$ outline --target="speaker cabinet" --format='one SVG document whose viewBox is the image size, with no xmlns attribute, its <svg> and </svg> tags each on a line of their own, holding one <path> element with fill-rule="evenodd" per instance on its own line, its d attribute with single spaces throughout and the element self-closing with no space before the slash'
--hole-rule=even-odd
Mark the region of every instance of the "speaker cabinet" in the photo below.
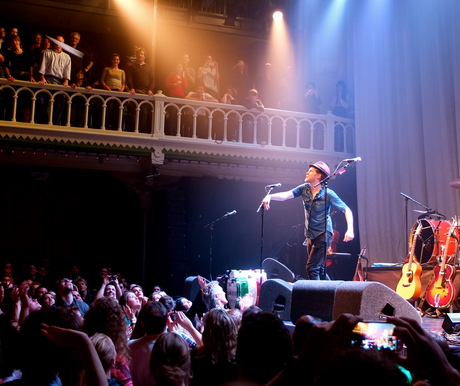
<svg viewBox="0 0 460 386">
<path fill-rule="evenodd" d="M 442 324 L 442 327 L 445 332 L 450 333 L 457 332 L 459 331 L 460 321 L 460 313 L 447 313 Z"/>
<path fill-rule="evenodd" d="M 275 259 L 271 258 L 266 258 L 262 263 L 262 269 L 267 273 L 267 279 L 281 279 L 287 282 L 293 282 L 295 278 L 294 273 L 286 266 Z"/>
<path fill-rule="evenodd" d="M 325 321 L 329 321 L 332 320 L 333 310 L 336 292 L 338 287 L 344 281 L 314 280 L 301 280 L 294 283 L 292 294 L 291 315 L 291 321 L 295 324 L 300 317 L 304 315 L 309 315 L 317 317 Z"/>
<path fill-rule="evenodd" d="M 200 290 L 200 287 L 198 283 L 198 276 L 191 276 L 187 277 L 184 283 L 183 296 L 192 301 L 193 301 Z"/>
<path fill-rule="evenodd" d="M 343 313 L 349 313 L 360 316 L 366 320 L 378 320 L 385 316 L 408 317 L 416 320 L 421 324 L 421 317 L 415 308 L 397 293 L 388 287 L 378 282 L 338 281 L 298 281 L 293 285 L 291 311 L 291 320 L 294 324 L 303 315 L 309 314 L 327 321 L 333 320 Z"/>
<path fill-rule="evenodd" d="M 290 320 L 291 308 L 291 298 L 293 285 L 281 279 L 268 279 L 261 286 L 258 306 L 265 311 L 275 311 L 279 315 L 281 319 L 286 321 Z"/>
</svg>

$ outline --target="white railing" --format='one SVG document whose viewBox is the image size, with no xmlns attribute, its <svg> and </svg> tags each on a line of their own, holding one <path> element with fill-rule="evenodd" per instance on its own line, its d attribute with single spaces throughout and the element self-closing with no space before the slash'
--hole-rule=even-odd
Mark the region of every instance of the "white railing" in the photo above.
<svg viewBox="0 0 460 386">
<path fill-rule="evenodd" d="M 73 131 L 84 131 L 90 141 L 93 130 L 99 134 L 119 132 L 132 140 L 149 138 L 163 141 L 167 140 L 170 148 L 174 142 L 192 142 L 196 144 L 225 144 L 234 149 L 243 147 L 290 151 L 303 150 L 317 151 L 333 156 L 351 156 L 355 153 L 354 125 L 352 120 L 337 117 L 329 113 L 322 115 L 271 109 L 266 109 L 263 113 L 253 110 L 248 110 L 242 106 L 211 103 L 168 97 L 160 93 L 152 97 L 146 95 L 112 92 L 96 89 L 88 91 L 82 88 L 73 89 L 69 87 L 50 85 L 43 86 L 28 82 L 9 82 L 5 79 L 0 79 L 0 124 L 4 133 L 9 121 L 23 127 L 32 126 L 36 128 L 44 127 L 48 130 L 62 130 L 63 127 Z"/>
</svg>

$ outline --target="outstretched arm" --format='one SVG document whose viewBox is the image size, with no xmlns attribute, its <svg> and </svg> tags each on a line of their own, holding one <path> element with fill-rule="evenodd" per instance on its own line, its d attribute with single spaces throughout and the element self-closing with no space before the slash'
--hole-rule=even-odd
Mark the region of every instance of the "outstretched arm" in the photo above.
<svg viewBox="0 0 460 386">
<path fill-rule="evenodd" d="M 262 201 L 263 207 L 264 205 L 264 210 L 269 210 L 270 208 L 270 202 L 271 200 L 278 201 L 285 201 L 294 198 L 294 194 L 290 191 L 284 191 L 286 192 L 281 192 L 273 194 L 267 194 Z"/>
<path fill-rule="evenodd" d="M 347 230 L 344 237 L 344 242 L 346 242 L 350 241 L 354 239 L 353 217 L 352 211 L 347 207 L 344 212 L 345 217 L 347 224 Z"/>
</svg>

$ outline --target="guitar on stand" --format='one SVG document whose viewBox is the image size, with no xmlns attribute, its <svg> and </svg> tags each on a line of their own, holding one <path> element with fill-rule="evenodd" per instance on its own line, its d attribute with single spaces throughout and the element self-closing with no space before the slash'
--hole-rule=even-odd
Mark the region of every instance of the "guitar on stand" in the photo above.
<svg viewBox="0 0 460 386">
<path fill-rule="evenodd" d="M 365 279 L 363 273 L 362 264 L 362 260 L 363 258 L 366 259 L 365 255 L 366 249 L 367 248 L 363 248 L 358 256 L 358 258 L 355 273 L 352 280 L 355 281 L 365 281 Z"/>
<path fill-rule="evenodd" d="M 401 276 L 396 288 L 396 292 L 400 295 L 407 300 L 414 300 L 419 298 L 422 289 L 421 280 L 422 267 L 415 256 L 415 249 L 416 241 L 420 234 L 422 230 L 422 226 L 423 225 L 419 224 L 413 236 L 408 258 L 407 262 L 403 266 Z"/>
<path fill-rule="evenodd" d="M 426 295 L 426 299 L 430 306 L 434 307 L 437 309 L 448 308 L 454 300 L 456 295 L 453 280 L 457 271 L 454 266 L 447 264 L 448 252 L 451 241 L 451 239 L 455 237 L 454 233 L 457 227 L 457 218 L 454 219 L 448 232 L 441 260 L 439 264 L 434 268 L 433 277 L 427 288 Z"/>
</svg>

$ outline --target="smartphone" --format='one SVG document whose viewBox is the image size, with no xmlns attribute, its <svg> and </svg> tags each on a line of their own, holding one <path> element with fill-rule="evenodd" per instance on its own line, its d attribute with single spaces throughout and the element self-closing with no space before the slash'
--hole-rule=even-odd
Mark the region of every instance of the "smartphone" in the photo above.
<svg viewBox="0 0 460 386">
<path fill-rule="evenodd" d="M 382 321 L 364 321 L 358 323 L 353 330 L 351 345 L 354 347 L 360 347 L 364 349 L 374 349 L 380 351 L 397 351 L 401 348 L 401 344 L 397 337 L 394 334 L 395 325 L 393 324 Z"/>
<path fill-rule="evenodd" d="M 170 315 L 171 319 L 173 322 L 176 321 L 177 317 L 178 316 L 176 312 L 175 312 Z"/>
</svg>

